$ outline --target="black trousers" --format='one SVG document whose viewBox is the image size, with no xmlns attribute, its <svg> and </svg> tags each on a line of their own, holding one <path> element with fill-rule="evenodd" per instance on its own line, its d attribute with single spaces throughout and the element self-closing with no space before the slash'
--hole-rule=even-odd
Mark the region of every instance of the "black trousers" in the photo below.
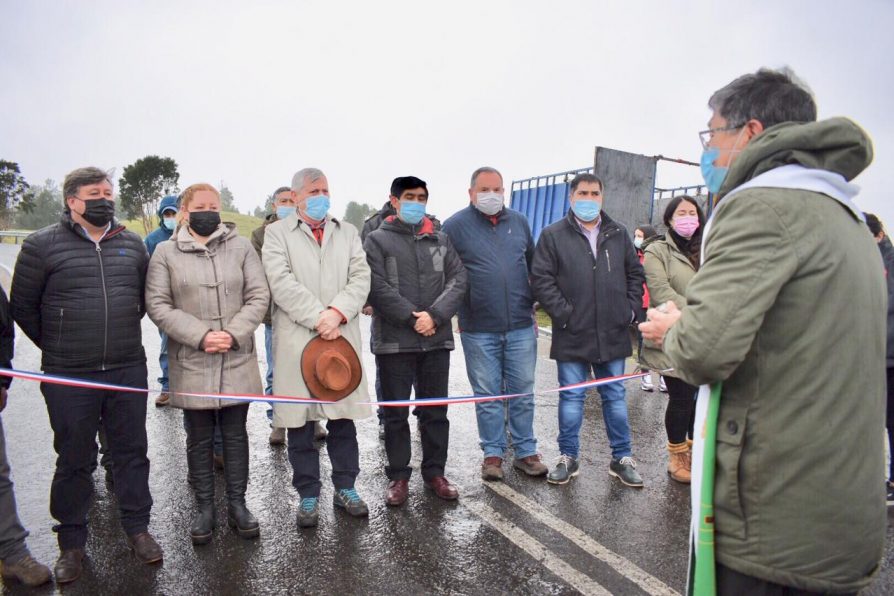
<svg viewBox="0 0 894 596">
<path fill-rule="evenodd" d="M 887 393 L 886 416 L 886 426 L 889 444 L 889 449 L 891 454 L 888 479 L 894 483 L 894 367 L 886 369 L 886 389 Z"/>
<path fill-rule="evenodd" d="M 669 400 L 665 414 L 665 425 L 669 443 L 679 444 L 685 442 L 687 438 L 692 438 L 694 422 L 695 402 L 698 388 L 672 376 L 665 376 L 664 379 L 667 387 Z"/>
<path fill-rule="evenodd" d="M 221 442 L 220 448 L 222 454 L 226 457 L 223 447 L 224 442 L 230 443 L 240 452 L 240 456 L 247 464 L 249 449 L 246 425 L 249 403 L 245 403 L 216 409 L 204 409 L 184 410 L 184 426 L 187 437 L 187 450 L 207 450 L 207 461 L 211 461 L 218 448 L 217 441 Z M 247 483 L 248 475 L 248 469 L 247 465 L 240 471 L 245 476 L 239 480 Z M 228 497 L 232 497 L 232 487 L 227 484 Z"/>
<path fill-rule="evenodd" d="M 427 352 L 377 355 L 376 360 L 381 372 L 383 401 L 409 400 L 415 382 L 417 398 L 447 396 L 450 354 L 446 349 Z M 422 459 L 421 472 L 424 480 L 428 481 L 437 476 L 443 476 L 446 463 L 449 437 L 449 422 L 447 416 L 447 406 L 426 406 L 417 408 L 418 413 L 422 447 Z M 409 464 L 411 455 L 410 429 L 408 421 L 409 407 L 384 407 L 385 447 L 388 460 L 386 475 L 391 480 L 409 479 L 412 469 Z"/>
<path fill-rule="evenodd" d="M 332 481 L 336 490 L 353 488 L 359 471 L 359 450 L 354 421 L 350 419 L 335 419 L 327 421 L 327 431 L 326 444 L 332 468 Z M 321 488 L 319 454 L 314 444 L 314 421 L 310 421 L 300 428 L 288 428 L 288 456 L 293 469 L 293 485 L 298 492 L 301 498 L 319 497 Z"/>
<path fill-rule="evenodd" d="M 756 596 L 808 596 L 821 594 L 773 583 L 737 572 L 718 563 L 716 567 L 716 579 L 717 595 L 722 596 L 737 596 L 741 595 Z"/>
<path fill-rule="evenodd" d="M 101 419 L 104 425 L 121 522 L 126 534 L 131 535 L 147 531 L 152 503 L 148 481 L 150 464 L 147 453 L 146 415 L 147 394 L 81 388 L 41 383 L 54 436 L 54 448 L 58 456 L 50 493 L 50 513 L 59 522 L 53 529 L 57 532 L 60 549 L 84 548 L 87 540 L 87 520 L 93 489 L 91 471 L 96 465 L 96 438 Z M 99 382 L 147 388 L 147 367 L 143 364 L 106 371 L 76 374 L 80 378 Z"/>
</svg>

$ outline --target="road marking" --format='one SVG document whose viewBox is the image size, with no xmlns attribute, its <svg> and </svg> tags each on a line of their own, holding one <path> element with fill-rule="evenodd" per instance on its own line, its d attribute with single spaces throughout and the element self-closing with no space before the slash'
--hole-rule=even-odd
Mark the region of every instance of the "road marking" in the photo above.
<svg viewBox="0 0 894 596">
<path fill-rule="evenodd" d="M 531 536 L 488 506 L 480 502 L 464 499 L 463 504 L 483 521 L 531 556 L 549 570 L 582 594 L 597 596 L 611 596 L 610 592 L 589 577 L 569 565 L 555 554 L 546 546 Z"/>
<path fill-rule="evenodd" d="M 657 596 L 681 596 L 676 591 L 658 579 L 652 576 L 625 558 L 616 554 L 590 537 L 580 529 L 556 517 L 539 504 L 524 496 L 501 482 L 489 482 L 484 485 L 489 489 L 517 505 L 539 521 L 561 534 L 594 557 L 606 563 L 648 593 Z"/>
</svg>

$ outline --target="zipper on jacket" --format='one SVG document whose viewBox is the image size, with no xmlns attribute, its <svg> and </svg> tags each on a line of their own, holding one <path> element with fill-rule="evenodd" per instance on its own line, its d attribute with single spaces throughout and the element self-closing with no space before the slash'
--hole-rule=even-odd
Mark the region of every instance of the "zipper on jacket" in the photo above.
<svg viewBox="0 0 894 596">
<path fill-rule="evenodd" d="M 61 345 L 62 338 L 63 324 L 64 308 L 60 308 L 59 319 L 59 328 L 57 340 L 57 347 Z"/>
<path fill-rule="evenodd" d="M 105 365 L 106 361 L 109 319 L 108 297 L 102 257 L 102 250 L 98 242 L 96 245 L 96 251 L 99 262 L 104 300 L 105 317 L 103 353 L 101 366 L 101 370 L 105 371 L 106 369 Z"/>
<path fill-rule="evenodd" d="M 609 252 L 606 248 L 604 251 L 605 253 L 607 265 L 608 272 L 610 273 L 611 271 L 610 260 L 609 256 Z"/>
</svg>

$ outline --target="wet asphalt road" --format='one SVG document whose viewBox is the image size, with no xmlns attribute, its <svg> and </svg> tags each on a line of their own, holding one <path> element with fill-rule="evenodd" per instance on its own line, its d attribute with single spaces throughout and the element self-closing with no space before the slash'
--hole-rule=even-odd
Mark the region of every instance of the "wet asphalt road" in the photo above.
<svg viewBox="0 0 894 596">
<path fill-rule="evenodd" d="M 138 563 L 127 550 L 118 522 L 115 499 L 105 485 L 101 468 L 96 473 L 85 574 L 62 592 L 74 594 L 464 594 L 683 593 L 685 581 L 689 491 L 667 477 L 663 416 L 666 400 L 662 394 L 641 392 L 637 384 L 629 383 L 628 400 L 636 457 L 646 485 L 641 491 L 623 487 L 606 473 L 610 456 L 598 399 L 588 399 L 582 431 L 581 475 L 561 488 L 516 472 L 507 461 L 505 483 L 482 483 L 473 405 L 450 407 L 451 437 L 447 476 L 461 488 L 459 502 L 443 502 L 424 489 L 418 473 L 411 478 L 409 503 L 397 510 L 383 504 L 385 451 L 377 436 L 375 417 L 357 423 L 362 465 L 357 488 L 370 507 L 370 518 L 358 521 L 332 509 L 325 444 L 321 448 L 323 487 L 319 528 L 299 531 L 295 526 L 296 498 L 285 447 L 269 447 L 265 405 L 253 404 L 248 415 L 251 461 L 248 504 L 261 523 L 261 538 L 243 541 L 226 527 L 218 528 L 211 544 L 194 548 L 187 532 L 195 508 L 186 480 L 185 443 L 181 411 L 150 406 L 147 421 L 151 467 L 150 484 L 155 503 L 150 528 L 166 552 L 163 565 L 151 567 Z M 52 566 L 58 553 L 48 508 L 48 494 L 55 458 L 46 410 L 37 384 L 18 380 L 13 383 L 8 407 L 2 414 L 20 516 L 31 535 L 27 541 L 34 556 Z M 557 455 L 557 394 L 538 394 L 535 432 L 545 460 L 551 467 Z M 884 569 L 867 594 L 894 594 L 894 533 L 889 526 Z M 39 371 L 40 354 L 22 333 L 17 334 L 15 368 Z M 557 370 L 548 356 L 548 342 L 541 339 L 536 388 L 554 388 Z M 470 393 L 459 343 L 452 357 L 450 389 L 456 396 Z M 149 360 L 150 386 L 158 375 L 156 330 L 147 317 L 142 330 Z M 219 521 L 226 518 L 223 479 L 218 474 L 216 500 Z M 0 263 L 12 268 L 17 247 L 0 244 Z M 413 465 L 418 470 L 420 444 L 413 429 Z M 4 582 L 4 593 L 26 593 L 18 583 Z M 371 354 L 363 354 L 367 371 L 374 371 Z M 58 590 L 51 584 L 31 592 L 50 593 Z M 258 354 L 263 374 L 265 356 Z M 256 345 L 264 346 L 261 331 Z"/>
</svg>

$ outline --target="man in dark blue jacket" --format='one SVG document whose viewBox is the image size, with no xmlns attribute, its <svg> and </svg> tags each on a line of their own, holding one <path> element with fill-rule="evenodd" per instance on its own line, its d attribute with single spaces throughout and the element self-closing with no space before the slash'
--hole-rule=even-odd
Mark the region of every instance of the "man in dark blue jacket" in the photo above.
<svg viewBox="0 0 894 596">
<path fill-rule="evenodd" d="M 536 298 L 553 320 L 553 338 L 550 357 L 557 361 L 559 385 L 564 386 L 585 382 L 591 370 L 595 378 L 618 376 L 624 374 L 625 360 L 633 351 L 628 331 L 641 309 L 645 277 L 633 243 L 625 228 L 602 211 L 603 187 L 601 180 L 592 174 L 580 174 L 570 182 L 571 208 L 566 217 L 544 229 L 537 244 L 532 269 L 532 284 Z M 599 386 L 604 421 L 612 452 L 609 472 L 627 486 L 643 487 L 633 456 L 624 383 Z M 551 484 L 564 484 L 579 473 L 579 438 L 586 388 L 577 388 L 560 391 L 558 441 L 561 454 L 557 465 L 547 478 Z"/>
<path fill-rule="evenodd" d="M 528 277 L 534 246 L 528 222 L 522 214 L 504 206 L 502 174 L 491 167 L 481 167 L 472 174 L 469 192 L 471 204 L 448 219 L 443 227 L 460 256 L 468 274 L 469 290 L 459 310 L 461 337 L 470 383 L 475 395 L 524 394 L 508 400 L 508 424 L 515 453 L 513 465 L 530 476 L 544 476 L 548 470 L 540 460 L 533 429 L 534 409 L 533 390 L 537 351 L 533 314 L 533 299 Z M 505 429 L 505 406 L 503 400 L 475 404 L 480 442 L 484 455 L 482 476 L 486 481 L 503 479 L 502 462 L 507 445 Z"/>
<path fill-rule="evenodd" d="M 150 258 L 153 254 L 156 247 L 159 243 L 170 239 L 176 226 L 176 218 L 178 207 L 178 196 L 170 195 L 163 198 L 157 211 L 159 222 L 158 228 L 154 230 L 144 239 Z M 161 392 L 154 403 L 158 408 L 167 405 L 169 400 L 168 357 L 167 347 L 168 339 L 165 333 L 159 330 L 161 341 L 159 361 L 162 376 L 157 379 L 161 387 Z"/>
<path fill-rule="evenodd" d="M 67 175 L 63 184 L 65 211 L 60 222 L 28 235 L 17 258 L 12 284 L 11 304 L 14 321 L 42 352 L 42 369 L 48 373 L 72 376 L 94 382 L 147 389 L 147 366 L 141 335 L 148 253 L 141 239 L 114 219 L 115 205 L 111 180 L 105 171 L 93 167 L 77 169 Z M 58 456 L 50 494 L 50 511 L 59 524 L 54 527 L 61 553 L 55 567 L 56 583 L 74 582 L 81 574 L 87 539 L 87 516 L 93 491 L 91 470 L 95 463 L 95 441 L 101 420 L 108 442 L 120 519 L 130 547 L 142 563 L 159 563 L 164 553 L 148 531 L 152 501 L 148 481 L 150 463 L 147 456 L 146 394 L 41 383 L 41 390 L 45 399 Z"/>
</svg>

